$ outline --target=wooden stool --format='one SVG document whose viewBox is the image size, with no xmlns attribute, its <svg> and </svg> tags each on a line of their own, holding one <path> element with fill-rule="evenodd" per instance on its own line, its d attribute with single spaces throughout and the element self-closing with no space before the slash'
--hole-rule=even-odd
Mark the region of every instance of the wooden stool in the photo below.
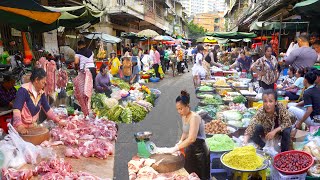
<svg viewBox="0 0 320 180">
<path fill-rule="evenodd" d="M 235 171 L 234 173 L 233 180 L 237 180 L 238 178 L 239 176 L 240 178 L 240 180 L 247 180 L 250 174 L 257 174 L 263 179 L 261 180 L 265 180 L 267 179 L 266 176 L 266 170 L 267 169 L 256 172 L 247 172 Z"/>
</svg>

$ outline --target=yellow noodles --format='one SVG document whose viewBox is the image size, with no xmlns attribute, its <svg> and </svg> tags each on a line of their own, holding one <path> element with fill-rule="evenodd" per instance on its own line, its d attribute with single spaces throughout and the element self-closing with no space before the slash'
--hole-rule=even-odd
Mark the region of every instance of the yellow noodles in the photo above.
<svg viewBox="0 0 320 180">
<path fill-rule="evenodd" d="M 263 163 L 263 159 L 259 156 L 256 153 L 256 149 L 252 146 L 243 146 L 245 147 L 240 147 L 236 148 L 232 151 L 226 154 L 223 158 L 223 162 L 227 165 L 235 169 L 240 170 L 254 170 L 261 166 Z"/>
</svg>

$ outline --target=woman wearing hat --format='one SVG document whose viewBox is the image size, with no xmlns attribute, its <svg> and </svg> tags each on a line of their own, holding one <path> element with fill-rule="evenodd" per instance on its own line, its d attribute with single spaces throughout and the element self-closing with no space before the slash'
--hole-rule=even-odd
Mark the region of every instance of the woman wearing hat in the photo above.
<svg viewBox="0 0 320 180">
<path fill-rule="evenodd" d="M 121 63 L 117 56 L 116 55 L 115 51 L 112 51 L 110 54 L 110 56 L 108 64 L 110 72 L 113 75 L 111 76 L 118 77 L 120 76 L 118 75 L 120 70 L 121 64 Z"/>
<path fill-rule="evenodd" d="M 128 54 L 126 54 L 126 55 L 122 57 L 123 63 L 122 61 L 122 66 L 123 76 L 125 77 L 123 77 L 126 82 L 130 82 L 132 73 L 132 68 L 133 64 L 132 66 L 131 56 Z"/>
</svg>

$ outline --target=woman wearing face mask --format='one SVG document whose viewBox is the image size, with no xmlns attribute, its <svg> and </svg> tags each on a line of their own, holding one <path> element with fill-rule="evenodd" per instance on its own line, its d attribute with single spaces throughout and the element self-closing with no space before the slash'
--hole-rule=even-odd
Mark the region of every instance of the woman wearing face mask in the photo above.
<svg viewBox="0 0 320 180">
<path fill-rule="evenodd" d="M 185 91 L 181 91 L 181 95 L 176 98 L 176 108 L 178 112 L 182 119 L 183 128 L 183 132 L 180 141 L 174 146 L 176 147 L 171 148 L 171 153 L 178 151 L 180 149 L 185 149 L 185 164 L 184 166 L 187 172 L 190 173 L 195 172 L 202 180 L 206 180 L 210 178 L 210 162 L 209 151 L 206 145 L 205 140 L 204 122 L 201 118 L 197 113 L 191 111 L 189 103 L 190 103 L 190 97 L 189 93 Z"/>
<path fill-rule="evenodd" d="M 17 95 L 13 107 L 13 125 L 18 132 L 22 134 L 28 134 L 28 128 L 31 128 L 37 126 L 37 122 L 39 115 L 40 110 L 44 110 L 48 118 L 51 119 L 60 125 L 65 125 L 65 121 L 61 121 L 59 117 L 56 116 L 51 108 L 48 103 L 47 99 L 43 90 L 46 84 L 46 73 L 43 68 L 38 68 L 33 70 L 30 79 L 31 82 L 22 85 L 20 89 L 18 90 Z"/>
<path fill-rule="evenodd" d="M 268 46 L 265 49 L 265 55 L 252 64 L 251 69 L 254 72 L 258 74 L 259 85 L 264 89 L 274 89 L 274 85 L 278 79 L 280 74 L 278 70 L 278 62 L 276 58 L 272 54 L 272 47 Z"/>
<path fill-rule="evenodd" d="M 263 91 L 263 107 L 258 110 L 258 111 L 251 121 L 245 132 L 244 140 L 244 144 L 247 144 L 250 139 L 255 143 L 262 149 L 266 144 L 262 138 L 264 138 L 267 140 L 272 140 L 278 135 L 282 136 L 281 141 L 281 152 L 287 151 L 289 150 L 291 129 L 291 125 L 292 125 L 288 110 L 282 104 L 277 101 L 277 92 L 271 89 Z"/>
</svg>

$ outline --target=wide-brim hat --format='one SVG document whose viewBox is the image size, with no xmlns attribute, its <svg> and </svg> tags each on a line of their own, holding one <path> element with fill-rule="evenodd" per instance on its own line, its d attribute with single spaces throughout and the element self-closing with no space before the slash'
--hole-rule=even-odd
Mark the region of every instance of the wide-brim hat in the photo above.
<svg viewBox="0 0 320 180">
<path fill-rule="evenodd" d="M 116 56 L 116 52 L 113 50 L 110 54 L 110 55 L 115 54 Z"/>
<path fill-rule="evenodd" d="M 126 58 L 130 58 L 129 59 L 133 57 L 128 54 L 124 54 L 126 55 L 122 56 L 122 59 Z"/>
</svg>

